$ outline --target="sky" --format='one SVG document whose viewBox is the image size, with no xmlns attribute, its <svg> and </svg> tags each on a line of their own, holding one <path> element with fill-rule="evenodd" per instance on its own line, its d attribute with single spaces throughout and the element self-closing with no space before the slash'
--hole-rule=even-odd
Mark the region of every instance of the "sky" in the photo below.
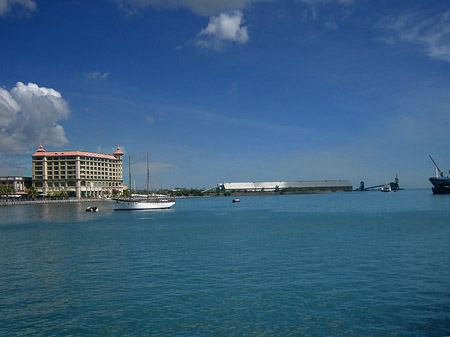
<svg viewBox="0 0 450 337">
<path fill-rule="evenodd" d="M 347 179 L 357 188 L 361 180 L 368 186 L 390 182 L 398 175 L 402 188 L 431 188 L 427 178 L 435 174 L 429 153 L 446 173 L 450 168 L 450 2 L 441 0 L 228 0 L 108 0 L 88 1 L 0 0 L 0 175 L 31 175 L 31 156 L 41 143 L 46 150 L 83 150 L 111 154 L 119 145 L 126 155 L 124 182 L 128 182 L 128 155 L 137 187 L 145 188 L 146 153 L 150 154 L 151 188 L 209 188 L 221 182 L 258 181 L 285 181 Z"/>
</svg>

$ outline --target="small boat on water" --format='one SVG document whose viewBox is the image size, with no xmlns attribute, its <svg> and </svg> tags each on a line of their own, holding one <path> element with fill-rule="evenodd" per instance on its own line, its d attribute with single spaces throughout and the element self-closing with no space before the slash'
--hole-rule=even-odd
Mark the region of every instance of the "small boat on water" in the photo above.
<svg viewBox="0 0 450 337">
<path fill-rule="evenodd" d="M 429 156 L 435 166 L 435 177 L 430 177 L 429 179 L 433 186 L 432 190 L 434 194 L 450 194 L 450 176 L 445 177 L 444 173 L 439 167 L 430 154 Z"/>
<path fill-rule="evenodd" d="M 90 206 L 86 208 L 86 212 L 98 212 L 99 208 L 98 210 L 98 207 Z"/>
<path fill-rule="evenodd" d="M 232 202 L 235 203 L 239 203 L 240 201 L 240 199 L 233 199 Z"/>
<path fill-rule="evenodd" d="M 138 210 L 161 209 L 167 209 L 172 207 L 176 202 L 175 198 L 170 197 L 163 195 L 149 194 L 149 173 L 148 152 L 147 154 L 147 194 L 143 195 L 132 194 L 128 197 L 117 198 L 113 198 L 113 206 L 114 210 Z M 130 187 L 131 185 L 131 163 L 130 166 Z"/>
<path fill-rule="evenodd" d="M 386 184 L 380 188 L 380 191 L 385 192 L 391 192 L 392 190 L 391 185 L 388 183 Z"/>
</svg>

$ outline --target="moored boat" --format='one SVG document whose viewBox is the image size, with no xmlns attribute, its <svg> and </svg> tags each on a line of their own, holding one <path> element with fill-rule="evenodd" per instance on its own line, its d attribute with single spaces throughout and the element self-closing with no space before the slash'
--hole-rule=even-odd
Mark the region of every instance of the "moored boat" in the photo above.
<svg viewBox="0 0 450 337">
<path fill-rule="evenodd" d="M 149 173 L 148 152 L 147 154 L 147 194 L 143 195 L 139 195 L 131 194 L 128 198 L 124 197 L 120 198 L 113 198 L 113 206 L 114 210 L 139 210 L 162 209 L 167 209 L 172 207 L 176 202 L 175 198 L 170 197 L 163 195 L 149 194 Z M 130 165 L 130 187 L 131 185 L 131 163 Z"/>
<path fill-rule="evenodd" d="M 143 198 L 142 197 L 136 198 L 137 197 L 123 198 L 113 198 L 113 204 L 114 210 L 137 210 L 160 209 L 166 209 L 170 208 L 175 204 L 176 199 L 161 195 L 149 195 Z"/>
<path fill-rule="evenodd" d="M 380 188 L 380 191 L 385 192 L 391 192 L 392 190 L 391 185 L 388 183 L 386 184 Z"/>
<path fill-rule="evenodd" d="M 435 166 L 435 177 L 430 177 L 429 179 L 433 186 L 432 190 L 434 194 L 450 194 L 450 178 L 449 176 L 445 177 L 443 172 L 439 167 L 430 154 L 429 156 Z"/>
</svg>

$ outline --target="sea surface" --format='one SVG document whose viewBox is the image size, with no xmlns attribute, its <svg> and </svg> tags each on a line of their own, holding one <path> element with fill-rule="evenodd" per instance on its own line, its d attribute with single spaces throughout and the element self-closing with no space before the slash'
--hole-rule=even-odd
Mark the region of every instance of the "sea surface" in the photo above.
<svg viewBox="0 0 450 337">
<path fill-rule="evenodd" d="M 450 195 L 433 196 L 430 189 L 393 192 L 355 192 L 324 194 L 263 196 L 242 196 L 239 203 L 232 203 L 232 197 L 179 199 L 173 209 L 168 211 L 114 211 L 109 203 L 99 203 L 100 212 L 85 213 L 86 204 L 29 205 L 0 207 L 0 336 L 409 336 L 450 336 Z"/>
</svg>

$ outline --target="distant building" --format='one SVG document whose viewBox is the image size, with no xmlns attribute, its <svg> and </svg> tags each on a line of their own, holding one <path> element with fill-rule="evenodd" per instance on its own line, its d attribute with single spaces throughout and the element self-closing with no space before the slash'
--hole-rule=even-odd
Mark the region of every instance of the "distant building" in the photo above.
<svg viewBox="0 0 450 337">
<path fill-rule="evenodd" d="M 347 180 L 322 180 L 320 181 L 309 181 L 267 182 L 237 182 L 219 183 L 216 188 L 217 191 L 226 192 L 259 192 L 290 191 L 333 191 L 351 191 L 353 188 L 351 183 Z"/>
<path fill-rule="evenodd" d="M 70 196 L 76 196 L 77 198 L 88 197 L 98 197 L 104 194 L 111 194 L 114 189 L 122 193 L 124 188 L 123 181 L 123 153 L 119 148 L 111 155 L 82 151 L 46 151 L 41 145 L 32 156 L 32 163 L 33 185 L 39 193 L 45 196 L 50 195 L 55 192 L 67 191 Z"/>
<path fill-rule="evenodd" d="M 11 187 L 14 191 L 15 192 L 20 192 L 25 193 L 27 188 L 28 190 L 32 185 L 32 178 L 30 177 L 7 176 L 2 176 L 1 178 L 0 176 L 0 184 L 7 187 Z"/>
</svg>

